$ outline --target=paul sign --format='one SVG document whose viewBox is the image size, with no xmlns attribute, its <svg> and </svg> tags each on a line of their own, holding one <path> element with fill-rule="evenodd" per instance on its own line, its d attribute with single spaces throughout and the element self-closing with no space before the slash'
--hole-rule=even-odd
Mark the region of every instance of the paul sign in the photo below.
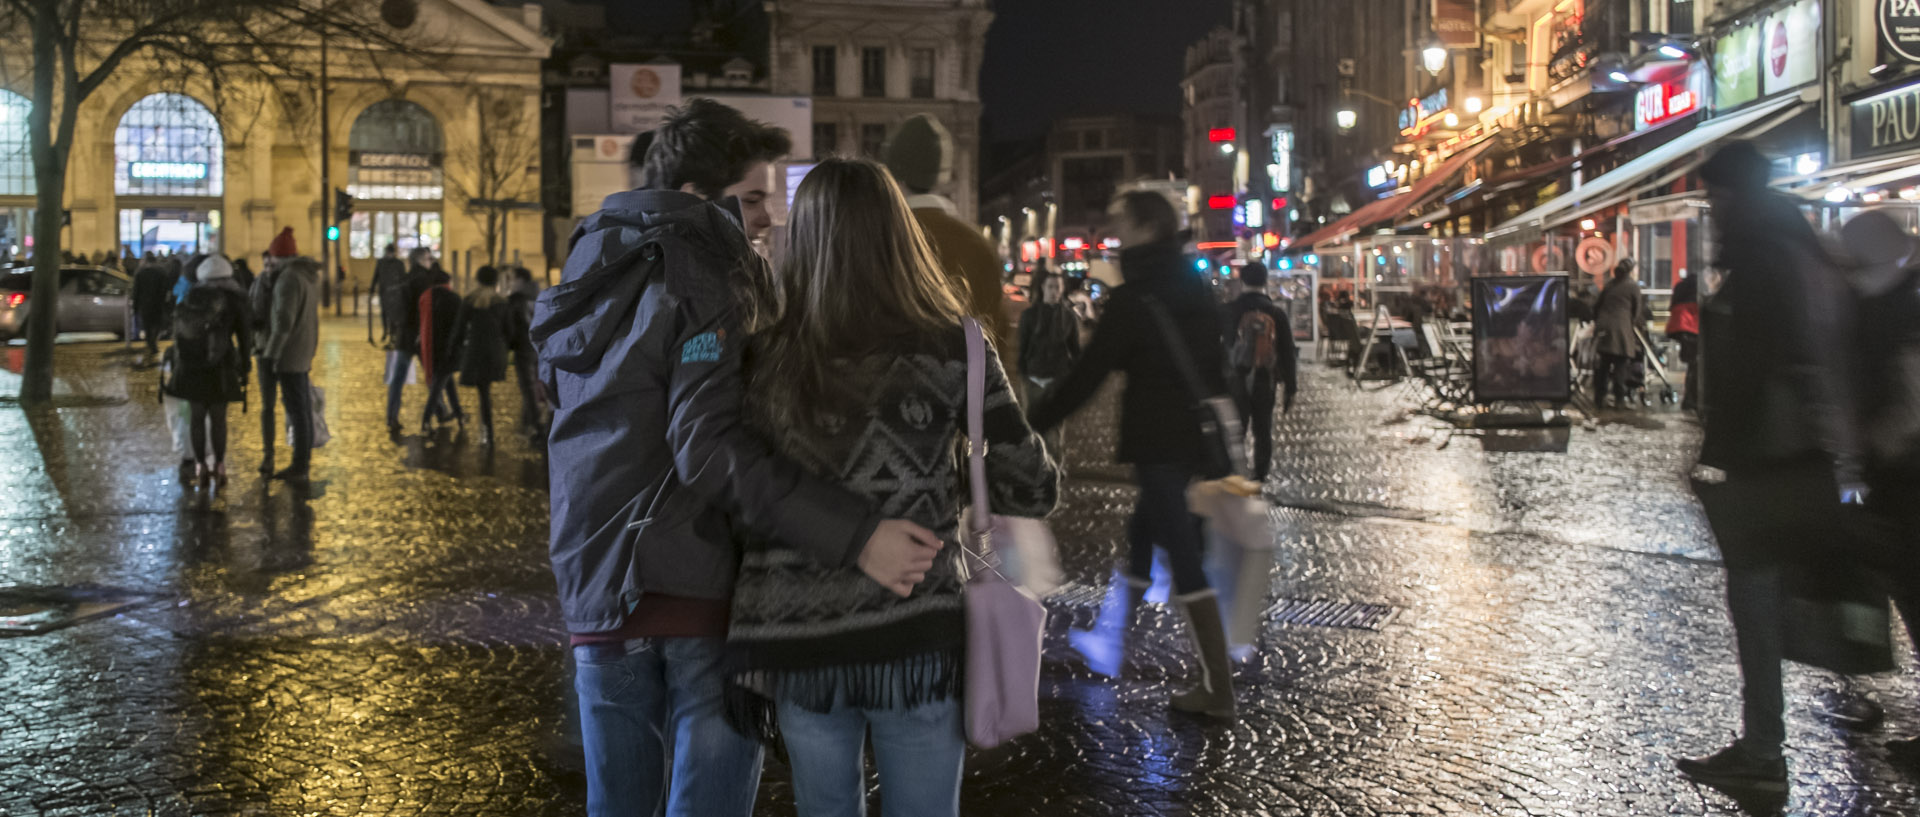
<svg viewBox="0 0 1920 817">
<path fill-rule="evenodd" d="M 1920 63 L 1920 0 L 1878 0 L 1876 19 L 1879 33 L 1880 59 L 1881 63 Z"/>
<path fill-rule="evenodd" d="M 1852 156 L 1856 158 L 1920 148 L 1920 81 L 1848 102 Z"/>
</svg>

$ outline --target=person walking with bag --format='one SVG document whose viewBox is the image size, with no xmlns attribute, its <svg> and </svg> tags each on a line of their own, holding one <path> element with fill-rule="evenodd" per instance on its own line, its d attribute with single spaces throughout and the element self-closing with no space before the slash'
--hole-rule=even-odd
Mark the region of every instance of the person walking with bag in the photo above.
<svg viewBox="0 0 1920 817">
<path fill-rule="evenodd" d="M 211 255 L 198 266 L 198 282 L 175 309 L 173 338 L 167 392 L 189 403 L 190 435 L 198 485 L 206 490 L 227 480 L 228 404 L 245 401 L 252 349 L 250 312 L 247 294 L 233 278 L 232 266 L 220 255 Z"/>
<path fill-rule="evenodd" d="M 881 166 L 865 160 L 831 159 L 812 170 L 795 193 L 788 259 L 776 280 L 756 288 L 748 369 L 749 420 L 783 452 L 816 473 L 840 475 L 839 483 L 876 504 L 885 516 L 906 516 L 954 542 L 965 491 L 952 452 L 961 440 L 968 407 L 969 332 L 985 337 L 945 278 L 900 189 Z M 882 585 L 852 565 L 821 565 L 776 535 L 749 541 L 735 587 L 727 644 L 730 716 L 742 727 L 771 740 L 775 722 L 792 764 L 796 804 L 802 817 L 852 817 L 865 813 L 864 748 L 870 733 L 888 815 L 957 815 L 965 740 L 960 696 L 967 635 L 962 548 L 948 545 L 924 574 Z M 1035 517 L 1051 512 L 1057 497 L 1057 470 L 1020 411 L 999 359 L 983 344 L 985 434 L 987 487 L 996 514 Z"/>
<path fill-rule="evenodd" d="M 1721 552 L 1726 571 L 1727 599 L 1742 682 L 1743 734 L 1735 743 L 1707 757 L 1677 759 L 1680 771 L 1703 783 L 1784 792 L 1787 785 L 1783 684 L 1785 575 L 1812 560 L 1832 561 L 1838 553 L 1808 554 L 1809 546 L 1835 547 L 1842 536 L 1844 504 L 1856 499 L 1864 487 L 1849 369 L 1849 299 L 1835 264 L 1793 202 L 1768 187 L 1770 163 L 1750 142 L 1734 142 L 1718 150 L 1699 170 L 1712 203 L 1720 266 L 1727 276 L 1701 309 L 1702 366 L 1706 376 L 1701 418 L 1705 433 L 1694 484 Z"/>
<path fill-rule="evenodd" d="M 456 355 L 460 385 L 477 389 L 482 445 L 493 446 L 493 405 L 491 397 L 491 385 L 505 379 L 507 364 L 507 335 L 511 319 L 507 300 L 497 289 L 499 274 L 496 267 L 481 266 L 475 273 L 476 287 L 460 303 L 450 341 Z"/>
<path fill-rule="evenodd" d="M 269 326 L 261 357 L 263 371 L 269 369 L 281 398 L 291 430 L 293 453 L 287 468 L 272 473 L 272 479 L 299 484 L 308 482 L 314 437 L 313 392 L 309 374 L 317 348 L 320 300 L 319 262 L 305 255 L 283 260 L 273 277 Z M 267 428 L 266 432 L 270 438 L 276 429 Z M 262 468 L 271 469 L 270 458 Z M 291 234 L 283 234 L 291 245 Z M 270 452 L 269 442 L 262 446 Z"/>
<path fill-rule="evenodd" d="M 1244 390 L 1239 409 L 1250 427 L 1253 438 L 1252 477 L 1263 483 L 1271 467 L 1276 388 L 1284 387 L 1283 409 L 1290 411 L 1297 394 L 1297 350 L 1289 315 L 1272 302 L 1267 290 L 1268 270 L 1259 260 L 1251 260 L 1240 269 L 1239 281 L 1245 291 L 1228 305 L 1224 324 L 1229 334 L 1226 341 L 1236 385 Z"/>
<path fill-rule="evenodd" d="M 1114 289 L 1082 360 L 1046 398 L 1028 410 L 1034 428 L 1048 432 L 1090 400 L 1111 372 L 1125 372 L 1127 385 L 1122 397 L 1118 460 L 1134 466 L 1139 493 L 1129 527 L 1130 552 L 1126 568 L 1116 570 L 1094 630 L 1070 632 L 1070 640 L 1096 672 L 1116 676 L 1122 663 L 1125 627 L 1149 587 L 1155 546 L 1165 551 L 1172 570 L 1175 599 L 1188 620 L 1202 660 L 1200 685 L 1172 698 L 1174 710 L 1229 718 L 1234 711 L 1230 661 L 1219 603 L 1203 570 L 1201 524 L 1188 508 L 1187 489 L 1197 476 L 1218 477 L 1226 474 L 1205 474 L 1208 443 L 1195 409 L 1204 399 L 1226 393 L 1220 314 L 1209 288 L 1180 249 L 1178 214 L 1166 198 L 1146 191 L 1117 196 L 1108 214 L 1122 245 L 1120 265 L 1124 283 Z"/>
</svg>

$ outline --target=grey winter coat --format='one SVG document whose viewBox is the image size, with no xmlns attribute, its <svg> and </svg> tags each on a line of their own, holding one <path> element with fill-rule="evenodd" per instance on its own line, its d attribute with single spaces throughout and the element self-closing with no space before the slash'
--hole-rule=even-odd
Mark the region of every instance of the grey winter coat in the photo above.
<svg viewBox="0 0 1920 817">
<path fill-rule="evenodd" d="M 272 305 L 268 330 L 262 352 L 262 358 L 270 362 L 276 372 L 309 372 L 317 348 L 320 299 L 319 266 L 314 259 L 302 256 L 291 260 L 276 273 L 272 286 Z"/>
<path fill-rule="evenodd" d="M 748 245 L 735 212 L 678 191 L 634 191 L 614 195 L 575 232 L 562 282 L 539 295 L 532 330 L 542 380 L 555 400 L 550 439 L 551 559 L 569 632 L 600 632 L 616 628 L 644 592 L 717 600 L 730 598 L 740 559 L 732 540 L 734 524 L 769 535 L 824 565 L 850 565 L 880 520 L 865 497 L 807 473 L 747 429 L 741 404 L 743 337 L 737 326 L 738 290 L 731 279 L 743 263 L 761 263 Z"/>
</svg>

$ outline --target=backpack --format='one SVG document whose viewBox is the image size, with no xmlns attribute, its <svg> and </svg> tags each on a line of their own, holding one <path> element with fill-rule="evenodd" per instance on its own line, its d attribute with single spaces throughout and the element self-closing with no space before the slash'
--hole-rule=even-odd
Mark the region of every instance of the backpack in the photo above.
<svg viewBox="0 0 1920 817">
<path fill-rule="evenodd" d="M 188 369 L 215 369 L 229 363 L 233 345 L 229 329 L 230 319 L 226 296 L 214 287 L 197 286 L 191 289 L 174 311 L 173 333 L 176 366 Z"/>
<path fill-rule="evenodd" d="M 1236 369 L 1272 371 L 1276 363 L 1275 343 L 1277 338 L 1278 326 L 1272 315 L 1263 309 L 1250 308 L 1241 316 L 1236 331 L 1235 341 L 1230 351 L 1230 363 Z"/>
<path fill-rule="evenodd" d="M 279 267 L 262 272 L 255 280 L 249 292 L 249 299 L 253 328 L 258 331 L 265 332 L 269 330 L 271 325 L 272 298 L 272 290 L 280 273 Z"/>
</svg>

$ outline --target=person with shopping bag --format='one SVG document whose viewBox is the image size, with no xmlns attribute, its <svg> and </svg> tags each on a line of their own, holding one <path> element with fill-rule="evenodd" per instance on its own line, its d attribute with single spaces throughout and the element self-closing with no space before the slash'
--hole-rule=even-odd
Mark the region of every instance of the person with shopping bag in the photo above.
<svg viewBox="0 0 1920 817">
<path fill-rule="evenodd" d="M 733 599 L 727 645 L 729 717 L 745 732 L 783 741 L 792 767 L 796 805 L 802 817 L 863 814 L 866 795 L 863 749 L 870 735 L 888 813 L 957 816 L 967 716 L 960 691 L 980 679 L 967 678 L 969 548 L 956 543 L 965 488 L 952 453 L 962 440 L 971 371 L 981 377 L 983 435 L 985 490 L 992 513 L 1036 518 L 1051 511 L 1058 495 L 1058 471 L 1017 406 L 1009 379 L 945 278 L 900 189 L 881 166 L 865 160 L 831 159 L 812 170 L 796 191 L 787 260 L 775 279 L 759 281 L 752 299 L 746 404 L 751 423 L 793 460 L 871 499 L 885 516 L 902 516 L 932 529 L 947 543 L 927 571 L 890 587 L 880 584 L 854 565 L 828 566 L 773 538 L 747 540 Z M 981 351 L 970 365 L 969 342 Z"/>
<path fill-rule="evenodd" d="M 234 281 L 230 263 L 218 254 L 207 257 L 198 267 L 197 281 L 174 310 L 173 345 L 168 349 L 166 392 L 189 403 L 188 422 L 196 479 L 201 489 L 210 489 L 227 480 L 228 404 L 246 401 L 249 360 L 251 356 L 251 320 L 246 292 Z"/>
<path fill-rule="evenodd" d="M 1127 624 L 1149 588 L 1155 547 L 1166 552 L 1178 604 L 1187 617 L 1202 660 L 1200 684 L 1172 698 L 1174 710 L 1231 718 L 1235 707 L 1228 647 L 1217 597 L 1203 568 L 1201 525 L 1188 506 L 1187 491 L 1196 478 L 1218 478 L 1244 467 L 1244 454 L 1222 452 L 1220 442 L 1243 451 L 1237 421 L 1203 419 L 1197 410 L 1219 402 L 1227 392 L 1221 316 L 1206 281 L 1195 274 L 1179 243 L 1179 216 L 1167 198 L 1147 191 L 1117 196 L 1108 214 L 1123 247 L 1119 263 L 1124 283 L 1114 289 L 1103 318 L 1078 365 L 1028 412 L 1032 426 L 1043 433 L 1057 426 L 1091 399 L 1110 373 L 1121 370 L 1127 377 L 1121 408 L 1118 460 L 1134 466 L 1139 492 L 1129 529 L 1130 551 L 1127 566 L 1116 571 L 1094 630 L 1070 633 L 1070 639 L 1095 671 L 1116 676 L 1121 664 Z"/>
<path fill-rule="evenodd" d="M 309 375 L 318 344 L 320 290 L 318 261 L 296 254 L 290 229 L 275 240 L 272 251 L 276 267 L 256 285 L 255 293 L 260 294 L 264 282 L 264 299 L 268 306 L 267 326 L 259 357 L 262 378 L 263 450 L 262 472 L 273 479 L 303 485 L 309 478 L 311 451 L 314 446 L 313 391 Z M 292 459 L 286 468 L 273 471 L 273 436 L 276 432 L 271 405 L 276 391 L 281 399 L 291 431 Z"/>
</svg>

